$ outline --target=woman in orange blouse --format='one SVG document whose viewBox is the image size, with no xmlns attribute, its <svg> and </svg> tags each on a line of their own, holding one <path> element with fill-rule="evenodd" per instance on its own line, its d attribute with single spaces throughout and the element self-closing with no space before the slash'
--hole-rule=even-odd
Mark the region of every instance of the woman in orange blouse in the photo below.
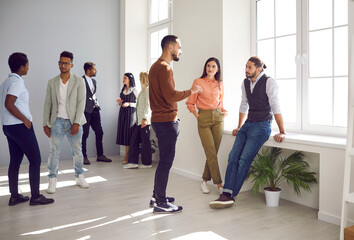
<svg viewBox="0 0 354 240">
<path fill-rule="evenodd" d="M 223 103 L 224 87 L 221 78 L 221 72 L 219 60 L 213 57 L 211 57 L 206 61 L 202 76 L 194 81 L 193 85 L 198 85 L 202 87 L 203 91 L 190 96 L 186 102 L 188 110 L 195 116 L 198 122 L 198 131 L 206 157 L 206 161 L 202 178 L 201 189 L 203 193 L 209 193 L 209 189 L 206 182 L 212 179 L 218 187 L 219 193 L 222 194 L 222 182 L 217 159 L 218 150 L 220 145 L 224 128 L 224 116 L 227 111 L 223 107 Z M 194 109 L 196 104 L 198 112 Z"/>
</svg>

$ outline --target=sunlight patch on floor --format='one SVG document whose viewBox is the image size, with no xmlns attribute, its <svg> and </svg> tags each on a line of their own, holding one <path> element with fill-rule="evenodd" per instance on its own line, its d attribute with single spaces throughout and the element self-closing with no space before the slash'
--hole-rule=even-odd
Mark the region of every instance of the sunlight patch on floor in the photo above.
<svg viewBox="0 0 354 240">
<path fill-rule="evenodd" d="M 66 181 L 58 181 L 57 184 L 57 188 L 61 188 L 71 186 L 75 186 L 76 184 L 75 180 L 68 180 Z M 20 194 L 21 193 L 28 193 L 30 192 L 30 188 L 29 181 L 23 181 L 21 182 L 26 182 L 26 184 L 19 184 L 18 189 Z M 94 183 L 107 181 L 108 180 L 100 176 L 95 176 L 91 177 L 85 178 L 88 183 L 90 184 Z M 0 187 L 0 196 L 5 196 L 10 195 L 9 191 L 8 184 L 4 187 Z M 48 186 L 48 183 L 42 183 L 44 184 L 40 184 L 40 190 L 46 190 Z"/>
<path fill-rule="evenodd" d="M 98 221 L 107 217 L 99 217 L 101 218 L 97 218 L 89 220 L 79 222 L 75 223 L 68 224 L 55 227 L 51 228 L 44 229 L 31 232 L 27 233 L 20 234 L 22 235 L 20 236 L 32 235 L 36 235 L 45 233 L 53 231 L 67 228 L 75 226 L 77 226 L 93 222 Z"/>
<path fill-rule="evenodd" d="M 152 234 L 152 236 L 153 236 L 167 232 L 172 231 L 172 229 L 166 229 L 168 230 L 163 230 Z"/>
<path fill-rule="evenodd" d="M 134 217 L 138 217 L 147 214 L 152 213 L 152 208 L 151 208 L 144 210 L 140 211 L 127 215 L 120 217 L 114 220 L 110 221 L 94 226 L 80 230 L 79 232 L 97 228 L 100 227 L 101 227 L 118 222 L 134 218 Z M 152 220 L 158 218 L 160 218 L 166 216 L 170 216 L 167 214 L 165 215 L 156 215 L 142 219 L 142 220 L 134 222 L 133 224 L 145 221 Z"/>
<path fill-rule="evenodd" d="M 222 237 L 219 235 L 211 231 L 207 231 L 205 232 L 197 232 L 189 234 L 179 237 L 176 238 L 172 238 L 172 240 L 193 240 L 197 239 L 210 240 L 227 240 L 226 238 Z"/>
</svg>

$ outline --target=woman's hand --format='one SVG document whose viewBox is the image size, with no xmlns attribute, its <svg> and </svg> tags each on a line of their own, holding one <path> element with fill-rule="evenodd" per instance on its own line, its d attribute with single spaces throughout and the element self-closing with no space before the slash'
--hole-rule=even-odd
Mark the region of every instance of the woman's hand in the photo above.
<svg viewBox="0 0 354 240">
<path fill-rule="evenodd" d="M 228 112 L 226 110 L 225 112 L 222 112 L 220 113 L 224 115 L 225 118 L 228 114 Z"/>
<path fill-rule="evenodd" d="M 119 105 L 124 101 L 120 98 L 117 98 L 116 101 Z"/>
<path fill-rule="evenodd" d="M 126 102 L 122 104 L 122 108 L 123 106 L 124 108 L 130 106 L 130 103 L 128 102 Z"/>
<path fill-rule="evenodd" d="M 193 111 L 195 112 L 192 112 L 196 119 L 198 119 L 199 115 L 197 112 L 198 111 Z"/>
</svg>

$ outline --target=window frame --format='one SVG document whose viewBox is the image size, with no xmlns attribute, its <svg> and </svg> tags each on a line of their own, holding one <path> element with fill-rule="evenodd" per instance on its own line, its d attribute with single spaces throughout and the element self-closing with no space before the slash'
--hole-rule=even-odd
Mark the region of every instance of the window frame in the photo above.
<svg viewBox="0 0 354 240">
<path fill-rule="evenodd" d="M 300 1 L 296 1 L 296 55 L 294 60 L 296 63 L 296 87 L 297 85 L 296 94 L 296 123 L 291 123 L 285 122 L 285 127 L 287 131 L 326 135 L 341 136 L 345 136 L 347 131 L 347 127 L 328 126 L 324 126 L 309 124 L 309 96 L 308 98 L 309 88 L 308 86 L 310 77 L 309 74 L 309 33 L 311 32 L 309 29 L 309 0 L 302 0 Z M 253 0 L 251 5 L 252 9 L 252 35 L 251 37 L 252 41 L 251 48 L 252 55 L 257 55 L 257 42 L 259 41 L 257 38 L 257 0 Z M 277 60 L 276 55 L 276 39 L 283 37 L 274 35 L 272 38 L 274 41 L 274 53 L 275 65 Z M 333 24 L 329 29 L 335 29 L 342 26 L 348 26 L 349 21 L 346 25 L 334 26 Z M 331 76 L 332 80 L 332 86 L 334 82 L 333 79 L 340 76 L 334 75 L 334 68 Z M 274 17 L 276 17 L 276 4 L 274 4 Z M 277 125 L 273 123 L 273 129 L 277 130 Z M 332 51 L 335 44 L 333 40 L 332 45 Z M 282 110 L 285 106 L 280 102 Z M 334 14 L 334 7 L 332 7 L 332 14 Z M 349 69 L 347 75 L 349 82 Z M 332 32 L 332 40 L 334 37 L 334 33 Z M 334 103 L 334 97 L 331 102 Z M 273 24 L 277 24 L 275 20 Z M 332 121 L 333 119 L 333 113 L 332 114 Z M 333 94 L 333 88 L 332 90 L 332 96 Z M 334 55 L 332 57 L 334 60 Z"/>
</svg>

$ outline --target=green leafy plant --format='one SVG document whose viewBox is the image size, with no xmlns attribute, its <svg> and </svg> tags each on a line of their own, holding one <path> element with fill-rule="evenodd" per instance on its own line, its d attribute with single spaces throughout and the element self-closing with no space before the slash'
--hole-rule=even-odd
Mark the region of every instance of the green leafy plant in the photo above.
<svg viewBox="0 0 354 240">
<path fill-rule="evenodd" d="M 289 156 L 285 157 L 280 157 L 281 152 L 281 148 L 267 148 L 261 150 L 257 155 L 250 168 L 247 178 L 252 177 L 252 181 L 254 184 L 252 188 L 253 192 L 256 193 L 261 189 L 265 188 L 266 190 L 273 191 L 278 191 L 280 190 L 279 186 L 285 179 L 288 185 L 292 186 L 296 195 L 301 196 L 301 190 L 305 190 L 311 193 L 311 185 L 317 183 L 316 174 L 315 172 L 308 171 L 309 165 L 304 159 L 304 154 L 298 150 Z"/>
</svg>

